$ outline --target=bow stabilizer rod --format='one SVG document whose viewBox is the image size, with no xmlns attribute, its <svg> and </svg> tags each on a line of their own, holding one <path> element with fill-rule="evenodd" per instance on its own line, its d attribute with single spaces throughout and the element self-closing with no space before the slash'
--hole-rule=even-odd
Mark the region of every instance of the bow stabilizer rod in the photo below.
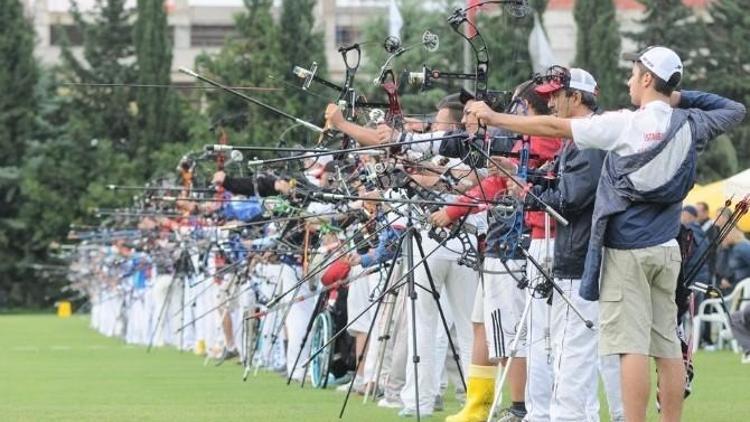
<svg viewBox="0 0 750 422">
<path fill-rule="evenodd" d="M 188 68 L 183 67 L 179 68 L 180 72 L 193 77 L 203 82 L 221 89 L 249 102 L 264 108 L 272 112 L 295 122 L 309 129 L 318 133 L 323 133 L 324 129 L 304 120 L 298 118 L 275 107 L 269 105 L 228 86 L 199 74 Z"/>
</svg>

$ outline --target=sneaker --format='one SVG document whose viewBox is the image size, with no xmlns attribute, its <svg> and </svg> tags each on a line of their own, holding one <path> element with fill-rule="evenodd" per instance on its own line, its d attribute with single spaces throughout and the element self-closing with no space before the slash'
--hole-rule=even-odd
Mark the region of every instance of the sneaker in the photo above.
<svg viewBox="0 0 750 422">
<path fill-rule="evenodd" d="M 417 414 L 416 413 L 416 409 L 407 408 L 403 408 L 399 413 L 399 417 L 409 418 L 413 418 L 412 417 L 416 418 Z M 420 412 L 420 419 L 424 418 L 428 418 L 432 417 L 432 413 L 430 413 Z"/>
<path fill-rule="evenodd" d="M 215 365 L 215 366 L 219 366 L 223 364 L 226 360 L 228 360 L 239 357 L 239 352 L 235 349 L 230 350 L 226 348 L 224 348 L 222 352 L 217 358 Z"/>
<path fill-rule="evenodd" d="M 378 407 L 387 408 L 402 408 L 403 404 L 400 399 L 384 397 L 385 398 L 380 399 L 377 404 Z"/>
<path fill-rule="evenodd" d="M 436 395 L 433 409 L 435 412 L 439 412 L 444 411 L 445 406 L 444 403 L 443 396 L 441 395 Z"/>
<path fill-rule="evenodd" d="M 361 381 L 362 377 L 357 377 L 354 382 L 354 384 L 352 388 L 352 392 L 356 394 L 363 395 L 364 393 L 364 383 Z M 341 392 L 346 393 L 349 389 L 351 381 L 349 382 L 339 385 L 336 389 L 337 392 Z"/>
<path fill-rule="evenodd" d="M 523 422 L 525 417 L 519 416 L 511 412 L 510 407 L 505 409 L 501 410 L 497 417 L 496 422 Z"/>
<path fill-rule="evenodd" d="M 347 373 L 342 376 L 338 378 L 334 378 L 334 382 L 333 383 L 329 383 L 329 386 L 336 386 L 345 384 L 348 385 L 351 381 L 352 374 L 351 373 Z"/>
<path fill-rule="evenodd" d="M 750 364 L 750 352 L 745 352 L 742 357 L 741 362 L 744 364 Z"/>
</svg>

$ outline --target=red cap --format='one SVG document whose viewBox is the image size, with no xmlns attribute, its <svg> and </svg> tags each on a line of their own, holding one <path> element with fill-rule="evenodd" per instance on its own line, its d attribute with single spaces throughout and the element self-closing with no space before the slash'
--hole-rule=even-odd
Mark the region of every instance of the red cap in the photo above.
<svg viewBox="0 0 750 422">
<path fill-rule="evenodd" d="M 563 85 L 556 79 L 551 79 L 545 83 L 536 87 L 535 88 L 535 92 L 541 95 L 545 96 L 550 95 L 555 92 L 563 88 Z"/>
</svg>

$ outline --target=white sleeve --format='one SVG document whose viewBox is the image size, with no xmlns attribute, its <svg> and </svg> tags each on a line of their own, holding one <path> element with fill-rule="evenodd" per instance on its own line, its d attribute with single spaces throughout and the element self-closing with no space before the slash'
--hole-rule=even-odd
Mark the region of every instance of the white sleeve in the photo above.
<svg viewBox="0 0 750 422">
<path fill-rule="evenodd" d="M 410 133 L 404 138 L 405 142 L 424 140 L 426 142 L 416 142 L 408 145 L 404 145 L 404 149 L 412 150 L 417 152 L 424 153 L 429 151 L 433 156 L 439 154 L 439 151 L 442 140 L 438 140 L 433 142 L 427 142 L 427 140 L 434 138 L 440 138 L 444 136 L 446 132 L 442 131 L 435 131 L 437 132 L 423 133 Z"/>
<path fill-rule="evenodd" d="M 626 126 L 632 112 L 628 110 L 610 112 L 585 118 L 571 119 L 571 131 L 573 135 L 573 140 L 578 147 L 582 149 L 591 148 L 605 150 L 609 151 L 617 147 L 617 142 Z"/>
</svg>

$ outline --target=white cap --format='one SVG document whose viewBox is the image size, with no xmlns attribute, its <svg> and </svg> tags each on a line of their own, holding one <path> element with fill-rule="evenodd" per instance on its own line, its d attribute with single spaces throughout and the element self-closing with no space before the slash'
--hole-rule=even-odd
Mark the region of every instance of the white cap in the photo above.
<svg viewBox="0 0 750 422">
<path fill-rule="evenodd" d="M 570 68 L 570 79 L 569 86 L 571 89 L 575 89 L 579 91 L 586 92 L 596 95 L 598 94 L 597 87 L 597 83 L 594 77 L 588 72 L 580 68 Z"/>
<path fill-rule="evenodd" d="M 683 64 L 679 56 L 672 50 L 668 48 L 660 46 L 651 46 L 636 54 L 629 53 L 623 54 L 623 59 L 631 61 L 637 61 L 643 64 L 649 70 L 665 82 L 670 80 L 674 73 L 678 73 L 681 77 L 683 73 Z"/>
</svg>

